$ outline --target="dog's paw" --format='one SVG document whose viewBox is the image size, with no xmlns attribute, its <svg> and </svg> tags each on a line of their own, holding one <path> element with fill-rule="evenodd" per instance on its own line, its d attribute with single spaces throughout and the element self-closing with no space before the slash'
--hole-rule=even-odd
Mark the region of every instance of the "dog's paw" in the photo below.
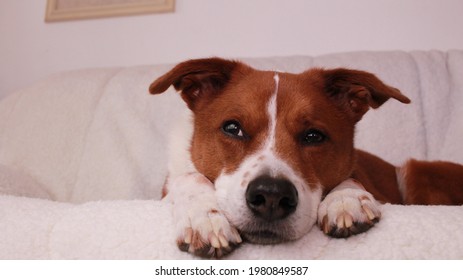
<svg viewBox="0 0 463 280">
<path fill-rule="evenodd" d="M 378 203 L 371 194 L 366 191 L 361 187 L 359 188 L 355 187 L 343 187 L 337 190 L 336 189 L 329 193 L 321 203 L 318 212 L 318 224 L 321 230 L 328 235 L 337 238 L 345 238 L 366 231 L 372 227 L 378 222 L 381 216 Z M 344 182 L 350 184 L 359 184 L 351 180 Z"/>
<path fill-rule="evenodd" d="M 180 250 L 205 258 L 220 258 L 232 252 L 242 241 L 239 233 L 228 221 L 224 215 L 215 209 L 211 209 L 208 211 L 190 211 L 188 221 L 184 225 L 179 227 L 180 232 L 177 240 L 177 244 Z"/>
<path fill-rule="evenodd" d="M 169 191 L 165 199 L 170 200 L 174 205 L 173 217 L 176 222 L 177 239 L 176 239 L 179 249 L 204 258 L 219 258 L 229 253 L 242 242 L 240 235 L 217 206 L 214 185 L 203 175 L 199 173 L 188 173 L 175 178 L 169 182 Z"/>
</svg>

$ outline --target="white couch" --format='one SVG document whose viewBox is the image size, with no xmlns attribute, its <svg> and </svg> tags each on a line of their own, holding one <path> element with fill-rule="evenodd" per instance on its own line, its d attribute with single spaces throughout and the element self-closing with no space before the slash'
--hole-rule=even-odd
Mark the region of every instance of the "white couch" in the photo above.
<svg viewBox="0 0 463 280">
<path fill-rule="evenodd" d="M 0 259 L 188 259 L 193 257 L 176 249 L 170 205 L 159 199 L 166 170 L 166 139 L 169 129 L 185 105 L 173 90 L 161 96 L 149 96 L 147 88 L 154 79 L 170 69 L 174 65 L 156 65 L 121 68 L 89 69 L 57 74 L 33 86 L 9 95 L 0 101 Z M 436 52 L 360 52 L 312 57 L 304 56 L 243 59 L 257 68 L 299 72 L 314 66 L 355 68 L 373 72 L 387 83 L 399 89 L 413 101 L 410 106 L 391 100 L 377 110 L 368 112 L 358 126 L 356 141 L 358 147 L 374 153 L 395 164 L 400 164 L 408 157 L 433 160 L 440 159 L 463 163 L 463 51 Z M 383 205 L 383 220 L 368 232 L 348 239 L 329 239 L 316 227 L 301 240 L 270 246 L 244 244 L 227 258 L 234 259 L 302 259 L 410 259 L 463 259 L 463 206 L 413 206 Z"/>
</svg>

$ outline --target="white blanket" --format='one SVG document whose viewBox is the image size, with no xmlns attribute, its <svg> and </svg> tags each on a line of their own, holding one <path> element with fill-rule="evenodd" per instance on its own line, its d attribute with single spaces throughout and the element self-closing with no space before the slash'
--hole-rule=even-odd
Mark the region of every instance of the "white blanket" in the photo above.
<svg viewBox="0 0 463 280">
<path fill-rule="evenodd" d="M 177 249 L 171 217 L 171 205 L 162 201 L 100 201 L 76 205 L 36 199 L 0 196 L 2 223 L 5 223 L 0 234 L 0 258 L 21 259 L 190 259 L 194 257 Z M 258 245 L 244 244 L 226 258 L 233 259 L 450 259 L 463 259 L 463 237 L 461 230 L 463 223 L 463 207 L 438 206 L 440 207 L 383 205 L 383 220 L 367 233 L 345 239 L 333 239 L 326 236 L 316 227 L 300 240 L 276 245 Z"/>
<path fill-rule="evenodd" d="M 166 173 L 166 144 L 168 131 L 176 117 L 185 106 L 173 91 L 160 96 L 148 96 L 147 89 L 151 81 L 168 70 L 172 65 L 82 70 L 59 74 L 0 100 L 0 193 L 8 195 L 0 195 L 0 258 L 190 258 L 176 249 L 171 227 L 170 206 L 159 200 L 161 187 Z M 461 144 L 463 137 L 463 51 L 429 52 L 363 52 L 312 57 L 298 57 L 246 59 L 253 66 L 263 69 L 298 72 L 314 66 L 334 67 L 343 66 L 371 71 L 412 99 L 411 106 L 390 101 L 377 110 L 369 112 L 358 125 L 356 146 L 374 153 L 395 164 L 400 164 L 408 157 L 450 160 L 463 163 Z M 385 205 L 383 220 L 368 233 L 345 240 L 328 239 L 315 229 L 299 241 L 273 246 L 242 245 L 230 258 L 463 258 L 463 235 L 458 232 L 463 228 L 462 207 L 434 207 Z"/>
</svg>

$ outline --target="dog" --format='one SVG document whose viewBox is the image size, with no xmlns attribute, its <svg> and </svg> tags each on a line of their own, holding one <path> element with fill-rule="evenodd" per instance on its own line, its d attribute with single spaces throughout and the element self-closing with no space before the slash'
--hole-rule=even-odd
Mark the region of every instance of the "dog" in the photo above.
<svg viewBox="0 0 463 280">
<path fill-rule="evenodd" d="M 173 135 L 168 175 L 163 191 L 163 198 L 173 203 L 177 234 L 177 245 L 182 250 L 205 258 L 219 258 L 229 253 L 243 241 L 261 244 L 273 244 L 300 238 L 316 224 L 329 236 L 343 238 L 366 231 L 381 219 L 380 203 L 409 204 L 463 204 L 463 166 L 448 162 L 429 162 L 410 160 L 400 167 L 396 167 L 376 156 L 354 148 L 355 125 L 370 108 L 377 108 L 391 98 L 405 104 L 412 102 L 398 90 L 383 83 L 372 73 L 342 68 L 332 69 L 313 68 L 299 74 L 255 70 L 242 62 L 216 58 L 208 58 L 185 61 L 154 81 L 148 89 L 151 94 L 163 94 L 171 85 L 179 91 L 191 114 Z"/>
</svg>

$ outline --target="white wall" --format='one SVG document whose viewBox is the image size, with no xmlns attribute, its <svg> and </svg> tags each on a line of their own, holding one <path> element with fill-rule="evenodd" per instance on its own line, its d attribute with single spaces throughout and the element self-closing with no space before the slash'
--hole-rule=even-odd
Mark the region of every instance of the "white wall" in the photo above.
<svg viewBox="0 0 463 280">
<path fill-rule="evenodd" d="M 53 23 L 44 23 L 45 0 L 0 0 L 0 98 L 11 91 L 25 86 L 54 72 L 78 68 L 109 66 L 123 66 L 174 62 L 188 58 L 214 55 L 236 57 L 305 54 L 311 55 L 358 50 L 463 49 L 463 1 L 459 0 L 177 0 L 175 13 Z"/>
</svg>

